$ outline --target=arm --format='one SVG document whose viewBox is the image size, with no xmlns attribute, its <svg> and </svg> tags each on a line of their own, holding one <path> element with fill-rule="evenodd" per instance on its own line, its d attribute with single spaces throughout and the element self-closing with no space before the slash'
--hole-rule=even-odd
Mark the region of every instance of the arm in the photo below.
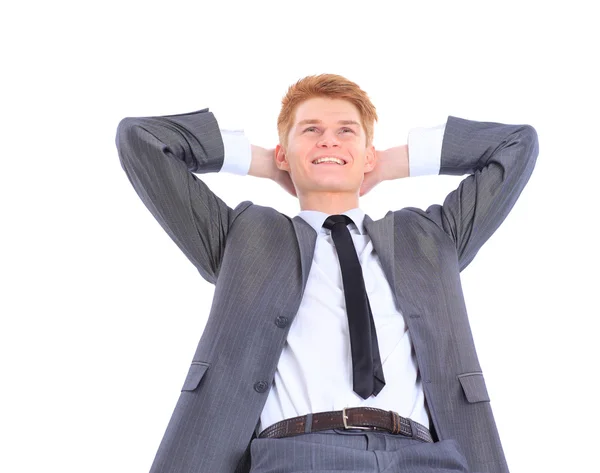
<svg viewBox="0 0 600 473">
<path fill-rule="evenodd" d="M 278 169 L 275 163 L 275 149 L 267 149 L 251 144 L 245 136 L 242 129 L 234 130 L 222 129 L 223 139 L 225 150 L 225 158 L 221 171 L 230 172 L 239 175 L 248 175 L 261 178 L 271 179 L 277 183 L 293 196 L 297 196 L 295 188 L 288 172 Z"/>
<path fill-rule="evenodd" d="M 408 144 L 398 146 L 381 151 L 376 151 L 376 165 L 371 172 L 365 174 L 359 195 L 363 196 L 379 183 L 383 181 L 430 174 L 438 174 L 440 167 L 440 157 L 445 127 L 445 123 L 434 127 L 424 128 L 416 128 L 410 131 L 409 135 Z"/>
<path fill-rule="evenodd" d="M 469 264 L 483 245 L 506 218 L 528 181 L 533 171 L 539 150 L 537 134 L 533 127 L 526 125 L 507 125 L 498 123 L 470 121 L 454 117 L 449 117 L 444 131 L 439 174 L 454 175 L 468 175 L 459 185 L 457 189 L 448 194 L 442 205 L 432 205 L 424 212 L 419 209 L 409 209 L 422 214 L 442 229 L 453 241 L 456 247 L 461 271 Z"/>
<path fill-rule="evenodd" d="M 159 223 L 199 271 L 203 278 L 214 284 L 217 278 L 224 251 L 227 234 L 232 223 L 249 204 L 245 202 L 232 210 L 206 186 L 194 173 L 220 172 L 224 161 L 224 146 L 217 122 L 208 108 L 193 113 L 156 117 L 124 118 L 117 128 L 116 143 L 121 164 L 127 176 L 140 198 Z"/>
<path fill-rule="evenodd" d="M 496 123 L 470 121 L 450 116 L 445 126 L 412 130 L 409 136 L 409 144 L 377 152 L 377 165 L 371 172 L 366 174 L 361 191 L 361 197 L 381 181 L 428 174 L 468 175 L 459 185 L 457 189 L 449 193 L 442 205 L 432 205 L 425 211 L 411 207 L 410 210 L 420 213 L 440 227 L 453 241 L 456 247 L 461 271 L 470 263 L 478 251 L 506 218 L 529 179 L 535 165 L 538 153 L 537 133 L 533 127 L 526 125 L 508 125 Z"/>
</svg>

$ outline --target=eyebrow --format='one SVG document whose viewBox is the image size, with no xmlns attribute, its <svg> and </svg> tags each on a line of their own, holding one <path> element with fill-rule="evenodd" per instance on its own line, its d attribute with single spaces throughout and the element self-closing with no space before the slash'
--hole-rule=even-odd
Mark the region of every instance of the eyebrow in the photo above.
<svg viewBox="0 0 600 473">
<path fill-rule="evenodd" d="M 322 122 L 321 120 L 315 119 L 307 119 L 299 122 L 298 122 L 297 126 L 301 126 L 307 124 L 321 124 Z M 357 122 L 353 120 L 340 120 L 339 119 L 338 124 L 347 125 L 356 125 L 360 127 L 360 123 Z"/>
</svg>

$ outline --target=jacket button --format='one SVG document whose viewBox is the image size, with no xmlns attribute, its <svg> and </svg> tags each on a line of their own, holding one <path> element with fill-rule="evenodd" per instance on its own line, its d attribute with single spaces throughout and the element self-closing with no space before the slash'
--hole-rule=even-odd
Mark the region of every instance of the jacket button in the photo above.
<svg viewBox="0 0 600 473">
<path fill-rule="evenodd" d="M 264 381 L 260 381 L 260 382 L 255 383 L 254 388 L 258 393 L 262 393 L 266 391 L 268 386 L 268 383 Z"/>
<path fill-rule="evenodd" d="M 284 328 L 287 327 L 289 321 L 287 317 L 283 316 L 278 316 L 275 321 L 276 326 L 280 328 Z"/>
</svg>

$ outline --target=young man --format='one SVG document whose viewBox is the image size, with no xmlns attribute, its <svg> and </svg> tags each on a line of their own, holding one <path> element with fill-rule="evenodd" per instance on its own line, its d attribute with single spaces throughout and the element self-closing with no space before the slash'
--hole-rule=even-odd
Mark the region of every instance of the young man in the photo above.
<svg viewBox="0 0 600 473">
<path fill-rule="evenodd" d="M 460 274 L 508 214 L 531 175 L 538 152 L 537 135 L 531 126 L 476 122 L 452 117 L 441 127 L 411 131 L 407 145 L 376 152 L 372 143 L 376 111 L 365 92 L 352 82 L 335 74 L 305 77 L 287 90 L 278 121 L 279 143 L 273 151 L 250 145 L 242 132 L 222 131 L 209 109 L 182 115 L 123 119 L 117 130 L 117 146 L 124 171 L 146 206 L 207 281 L 215 284 L 214 303 L 173 415 L 152 466 L 151 472 L 369 472 L 382 471 L 499 473 L 508 471 L 472 338 L 460 283 Z M 468 175 L 441 205 L 390 211 L 382 220 L 374 221 L 359 208 L 359 197 L 382 181 L 429 173 Z M 196 174 L 225 171 L 273 179 L 300 201 L 301 212 L 293 218 L 245 200 L 232 210 Z"/>
</svg>

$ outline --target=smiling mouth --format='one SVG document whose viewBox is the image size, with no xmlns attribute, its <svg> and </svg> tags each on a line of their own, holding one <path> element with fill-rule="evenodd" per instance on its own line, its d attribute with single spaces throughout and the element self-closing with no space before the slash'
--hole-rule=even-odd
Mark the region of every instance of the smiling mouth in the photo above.
<svg viewBox="0 0 600 473">
<path fill-rule="evenodd" d="M 317 158 L 311 162 L 313 165 L 330 164 L 341 166 L 347 165 L 347 161 L 344 159 L 339 157 L 335 157 L 331 156 L 333 157 L 323 157 Z M 316 161 L 321 161 L 319 162 Z"/>
</svg>

